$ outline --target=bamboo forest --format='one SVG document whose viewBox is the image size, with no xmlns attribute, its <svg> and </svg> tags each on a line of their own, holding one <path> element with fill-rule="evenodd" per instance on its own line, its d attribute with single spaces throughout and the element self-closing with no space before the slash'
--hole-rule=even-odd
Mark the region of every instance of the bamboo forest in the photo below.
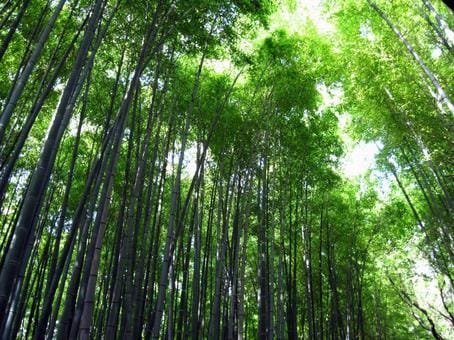
<svg viewBox="0 0 454 340">
<path fill-rule="evenodd" d="M 454 339 L 454 5 L 449 1 L 425 0 L 0 0 L 0 339 L 262 339 L 377 339 L 381 340 Z"/>
</svg>

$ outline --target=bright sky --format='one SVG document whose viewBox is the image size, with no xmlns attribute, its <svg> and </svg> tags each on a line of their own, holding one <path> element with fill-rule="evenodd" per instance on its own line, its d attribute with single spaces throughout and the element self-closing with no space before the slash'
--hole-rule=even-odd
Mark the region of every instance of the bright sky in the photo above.
<svg viewBox="0 0 454 340">
<path fill-rule="evenodd" d="M 271 30 L 281 27 L 287 28 L 290 32 L 297 33 L 302 29 L 308 20 L 311 20 L 316 26 L 321 34 L 326 34 L 334 31 L 334 25 L 327 21 L 322 10 L 322 0 L 296 0 L 296 9 L 292 13 L 287 6 L 282 6 L 280 11 L 273 15 L 271 22 Z"/>
<path fill-rule="evenodd" d="M 342 162 L 342 169 L 344 173 L 347 177 L 354 177 L 364 175 L 367 171 L 375 166 L 375 157 L 379 150 L 375 144 L 376 143 L 368 143 L 361 141 L 355 144 L 347 153 Z"/>
</svg>

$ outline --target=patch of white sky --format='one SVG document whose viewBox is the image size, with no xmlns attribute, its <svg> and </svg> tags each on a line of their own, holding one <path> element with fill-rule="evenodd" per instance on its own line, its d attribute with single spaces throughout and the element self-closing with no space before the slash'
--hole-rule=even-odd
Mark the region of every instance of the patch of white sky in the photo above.
<svg viewBox="0 0 454 340">
<path fill-rule="evenodd" d="M 197 169 L 197 147 L 195 143 L 191 143 L 185 152 L 185 158 L 183 164 L 183 169 L 184 175 L 185 175 L 189 178 L 193 177 Z"/>
<path fill-rule="evenodd" d="M 372 42 L 376 40 L 376 37 L 371 28 L 369 23 L 367 22 L 360 25 L 360 35 L 368 40 Z"/>
<path fill-rule="evenodd" d="M 205 66 L 217 73 L 230 73 L 236 68 L 233 64 L 230 59 L 223 59 L 219 60 L 215 59 L 209 59 L 205 61 Z"/>
<path fill-rule="evenodd" d="M 431 55 L 433 59 L 438 59 L 442 54 L 442 50 L 439 46 L 435 46 L 432 50 Z"/>
<path fill-rule="evenodd" d="M 68 128 L 69 133 L 72 137 L 76 137 L 80 120 L 80 115 L 74 115 L 71 119 L 69 125 L 69 130 Z M 96 126 L 84 120 L 81 131 L 83 134 L 84 132 L 95 133 L 97 129 Z"/>
<path fill-rule="evenodd" d="M 299 33 L 310 20 L 316 27 L 320 34 L 328 34 L 334 32 L 335 28 L 333 24 L 328 21 L 325 14 L 323 12 L 323 0 L 295 0 L 296 4 L 292 9 L 290 6 L 282 5 L 276 13 L 272 15 L 270 22 L 270 31 L 280 28 L 285 28 L 291 33 Z"/>
<path fill-rule="evenodd" d="M 197 169 L 197 147 L 196 143 L 190 143 L 186 146 L 182 167 L 182 176 L 189 179 L 192 179 Z M 167 156 L 167 167 L 166 171 L 169 176 L 172 172 L 176 170 L 181 145 L 177 142 L 174 153 L 170 152 Z M 205 158 L 208 163 L 212 160 L 209 149 L 208 150 Z"/>
</svg>

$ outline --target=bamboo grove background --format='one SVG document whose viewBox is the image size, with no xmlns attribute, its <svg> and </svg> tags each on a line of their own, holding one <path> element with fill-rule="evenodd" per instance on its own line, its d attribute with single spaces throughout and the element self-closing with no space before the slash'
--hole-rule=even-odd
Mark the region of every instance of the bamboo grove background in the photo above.
<svg viewBox="0 0 454 340">
<path fill-rule="evenodd" d="M 1 339 L 160 339 L 274 339 L 447 339 L 453 336 L 453 113 L 453 12 L 440 1 L 324 1 L 326 12 L 336 29 L 329 34 L 320 32 L 308 12 L 295 31 L 275 25 L 276 12 L 298 13 L 299 2 L 226 0 L 222 1 L 4 0 L 0 2 L 0 328 Z M 376 166 L 390 188 L 384 196 L 371 172 L 358 180 L 346 177 L 341 168 L 346 149 L 345 134 L 355 141 L 375 144 L 379 150 Z M 435 285 L 427 294 L 435 295 L 436 304 L 421 302 L 421 292 L 414 289 L 417 276 Z M 327 104 L 320 88 L 343 92 L 339 103 Z M 422 274 L 417 274 L 416 257 L 429 268 Z M 342 128 L 341 118 L 349 116 L 349 128 Z M 217 70 L 228 59 L 229 70 Z"/>
</svg>

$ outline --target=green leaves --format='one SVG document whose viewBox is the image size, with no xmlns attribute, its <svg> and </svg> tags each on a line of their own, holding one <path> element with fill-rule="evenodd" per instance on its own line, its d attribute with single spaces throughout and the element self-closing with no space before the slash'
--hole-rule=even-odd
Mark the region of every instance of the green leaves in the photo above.
<svg viewBox="0 0 454 340">
<path fill-rule="evenodd" d="M 438 284 L 452 280 L 453 121 L 427 74 L 432 73 L 452 98 L 452 56 L 424 15 L 438 24 L 436 14 L 407 0 L 375 1 L 392 24 L 399 29 L 430 70 L 426 72 L 368 1 L 289 1 L 259 0 L 119 1 L 108 0 L 94 37 L 103 37 L 87 80 L 69 100 L 75 111 L 61 141 L 51 146 L 59 150 L 44 191 L 30 202 L 41 202 L 33 219 L 36 226 L 28 240 L 29 260 L 17 289 L 24 297 L 10 297 L 17 336 L 29 338 L 46 302 L 60 328 L 63 310 L 81 312 L 77 298 L 84 290 L 82 286 L 69 291 L 70 282 L 82 282 L 75 268 L 97 280 L 88 303 L 95 317 L 88 321 L 92 338 L 103 337 L 108 332 L 148 337 L 149 330 L 166 337 L 207 337 L 214 327 L 230 332 L 228 338 L 240 338 L 240 323 L 246 326 L 241 335 L 252 339 L 272 328 L 276 338 L 425 338 L 427 319 L 415 325 L 410 301 L 401 300 L 403 290 L 418 304 L 422 292 L 411 292 L 419 274 L 415 269 L 422 258 L 435 270 Z M 69 1 L 61 12 L 15 110 L 0 149 L 0 179 L 13 151 L 19 152 L 4 197 L 0 195 L 1 253 L 4 257 L 13 239 L 30 175 L 36 167 L 82 38 L 77 32 L 92 8 L 93 1 Z M 0 105 L 4 105 L 55 3 L 32 1 L 15 32 L 0 66 Z M 367 146 L 376 143 L 380 150 L 373 168 L 353 180 L 341 172 L 351 144 Z M 57 305 L 56 296 L 45 297 L 56 263 L 62 259 L 68 274 L 55 286 L 65 306 Z M 91 273 L 90 255 L 97 238 L 99 217 L 106 234 L 95 248 L 101 260 Z M 18 12 L 15 8 L 10 19 L 0 12 L 0 44 Z M 52 88 L 34 117 L 28 116 L 47 84 Z M 84 116 L 76 160 L 72 161 L 78 118 Z M 453 17 L 439 2 L 434 4 L 444 21 L 452 27 Z M 65 259 L 62 251 L 74 222 L 74 240 L 67 244 L 74 251 Z M 186 146 L 181 180 L 178 165 L 182 144 Z M 32 126 L 22 147 L 19 139 L 28 121 Z M 91 43 L 79 72 L 84 72 L 95 42 Z M 117 10 L 105 36 L 100 35 L 112 11 Z M 441 313 L 431 311 L 437 328 L 443 324 Z M 74 38 L 74 44 L 60 70 L 56 69 Z M 152 327 L 155 310 L 160 310 L 161 325 Z M 203 153 L 204 160 L 197 177 L 192 177 Z M 59 231 L 55 222 L 63 211 L 65 218 Z M 107 325 L 106 315 L 119 319 L 116 325 Z M 141 65 L 139 82 L 132 84 L 137 67 Z M 74 165 L 73 181 L 68 185 L 68 171 Z M 390 283 L 387 276 L 397 279 L 399 290 Z M 344 117 L 351 117 L 351 124 L 344 127 Z M 446 298 L 452 298 L 451 288 L 446 287 Z M 56 84 L 48 83 L 56 70 Z M 265 291 L 269 302 L 258 298 Z M 119 121 L 125 116 L 124 132 Z M 61 203 L 67 193 L 68 204 Z"/>
</svg>

